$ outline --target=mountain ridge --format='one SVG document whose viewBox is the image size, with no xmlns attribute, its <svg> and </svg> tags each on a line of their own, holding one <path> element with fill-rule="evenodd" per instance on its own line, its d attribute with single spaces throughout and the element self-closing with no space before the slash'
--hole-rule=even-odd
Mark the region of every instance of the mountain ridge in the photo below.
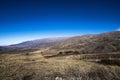
<svg viewBox="0 0 120 80">
<path fill-rule="evenodd" d="M 29 52 L 30 48 L 32 50 L 36 50 L 47 49 L 42 53 L 56 53 L 70 51 L 78 51 L 80 53 L 102 53 L 109 52 L 120 51 L 120 31 L 112 31 L 114 32 L 109 32 L 98 34 L 88 34 L 80 36 L 68 37 L 51 38 L 48 38 L 35 40 L 23 42 L 19 44 L 12 45 L 3 47 L 1 45 L 0 50 L 0 52 L 6 52 L 4 51 L 10 52 L 8 51 L 13 51 L 28 50 Z"/>
</svg>

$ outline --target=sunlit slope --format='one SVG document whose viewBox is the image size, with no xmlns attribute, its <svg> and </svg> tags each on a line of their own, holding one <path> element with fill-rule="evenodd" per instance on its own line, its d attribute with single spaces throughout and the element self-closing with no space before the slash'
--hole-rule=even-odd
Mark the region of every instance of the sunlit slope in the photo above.
<svg viewBox="0 0 120 80">
<path fill-rule="evenodd" d="M 88 80 L 119 80 L 120 78 L 120 67 L 118 66 L 108 66 L 110 65 L 105 66 L 105 65 L 88 62 L 82 61 L 83 60 L 78 60 L 62 58 L 63 59 L 57 58 L 52 58 L 48 59 L 44 58 L 41 54 L 32 53 L 28 54 L 24 54 L 20 53 L 22 54 L 1 54 L 0 57 L 0 80 L 46 80 L 47 77 L 47 80 L 54 80 L 58 78 L 60 79 L 61 78 L 65 80 L 69 80 L 72 79 L 77 80 L 75 79 Z"/>
</svg>

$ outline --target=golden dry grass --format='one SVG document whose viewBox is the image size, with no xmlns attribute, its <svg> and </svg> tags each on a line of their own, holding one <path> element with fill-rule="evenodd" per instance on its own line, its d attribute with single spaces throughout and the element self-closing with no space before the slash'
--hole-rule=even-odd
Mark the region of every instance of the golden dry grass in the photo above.
<svg viewBox="0 0 120 80">
<path fill-rule="evenodd" d="M 55 58 L 45 59 L 41 54 L 37 53 L 32 53 L 28 55 L 27 55 L 20 53 L 18 54 L 0 54 L 0 80 L 120 80 L 120 67 L 118 66 L 114 66 L 104 65 L 88 62 L 87 62 L 80 60 L 75 60 L 67 58 Z"/>
</svg>

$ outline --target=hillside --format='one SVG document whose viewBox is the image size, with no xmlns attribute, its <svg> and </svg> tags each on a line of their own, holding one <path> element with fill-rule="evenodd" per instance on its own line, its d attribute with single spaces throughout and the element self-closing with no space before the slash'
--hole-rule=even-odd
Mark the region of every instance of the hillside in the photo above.
<svg viewBox="0 0 120 80">
<path fill-rule="evenodd" d="M 28 51 L 31 50 L 35 51 L 37 50 L 39 51 L 44 49 L 46 50 L 40 52 L 47 53 L 56 53 L 70 51 L 78 51 L 80 53 L 100 53 L 115 52 L 119 52 L 120 50 L 120 31 L 113 31 L 115 32 L 111 32 L 99 34 L 94 34 L 79 36 L 63 38 L 49 38 L 37 40 L 23 42 L 23 43 L 12 45 L 4 47 L 1 47 L 0 50 L 2 52 L 6 51 L 10 52 L 8 51 L 13 51 L 28 50 Z"/>
<path fill-rule="evenodd" d="M 72 52 L 73 51 L 78 51 L 80 53 L 102 53 L 115 52 L 119 52 L 120 50 L 120 31 L 115 31 L 113 32 L 105 33 L 94 35 L 87 35 L 72 37 L 66 40 L 55 43 L 53 46 L 50 46 L 48 51 L 50 54 L 50 52 L 54 53 L 52 52 L 56 52 L 60 53 L 58 52 L 64 52 L 62 53 L 70 51 Z"/>
<path fill-rule="evenodd" d="M 7 46 L 2 47 L 1 45 L 0 50 L 2 54 L 0 54 L 0 80 L 120 80 L 120 31 L 117 31 L 113 32 L 98 34 L 92 34 L 80 36 L 71 37 L 67 38 L 51 39 L 44 39 L 29 41 L 18 44 Z"/>
<path fill-rule="evenodd" d="M 41 47 L 41 45 L 46 45 L 47 44 L 56 42 L 67 39 L 67 37 L 59 37 L 57 38 L 47 38 L 34 40 L 23 42 L 18 44 L 12 45 L 9 46 L 14 47 L 19 47 L 23 48 L 28 47 L 34 47 L 32 48 L 37 47 Z"/>
<path fill-rule="evenodd" d="M 34 40 L 22 42 L 22 43 L 10 45 L 8 46 L 0 46 L 0 53 L 6 52 L 4 53 L 9 52 L 13 52 L 26 51 L 33 51 L 37 49 L 44 48 L 50 46 L 51 46 L 56 42 L 57 42 L 68 39 L 68 37 L 58 37 L 54 38 L 47 38 Z"/>
<path fill-rule="evenodd" d="M 24 53 L 18 54 L 11 54 L 7 53 L 9 54 L 0 54 L 0 80 L 120 80 L 120 66 L 108 65 L 104 65 L 96 63 L 88 62 L 80 60 L 70 59 L 72 58 L 67 59 L 65 58 L 59 59 L 61 58 L 52 58 L 48 59 L 43 57 L 43 56 L 38 53 L 32 53 L 29 55 L 25 55 Z"/>
</svg>

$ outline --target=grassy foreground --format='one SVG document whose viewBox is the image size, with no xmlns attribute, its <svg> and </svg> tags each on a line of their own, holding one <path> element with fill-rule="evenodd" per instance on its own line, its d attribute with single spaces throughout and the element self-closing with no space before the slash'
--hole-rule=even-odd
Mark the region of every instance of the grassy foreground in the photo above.
<svg viewBox="0 0 120 80">
<path fill-rule="evenodd" d="M 81 60 L 77 60 L 62 58 L 63 59 L 55 58 L 47 59 L 42 56 L 41 55 L 41 54 L 36 53 L 38 54 L 33 53 L 35 54 L 24 55 L 26 54 L 0 54 L 0 80 L 120 80 L 120 66 L 116 66 L 104 65 L 90 62 L 86 62 Z"/>
</svg>

